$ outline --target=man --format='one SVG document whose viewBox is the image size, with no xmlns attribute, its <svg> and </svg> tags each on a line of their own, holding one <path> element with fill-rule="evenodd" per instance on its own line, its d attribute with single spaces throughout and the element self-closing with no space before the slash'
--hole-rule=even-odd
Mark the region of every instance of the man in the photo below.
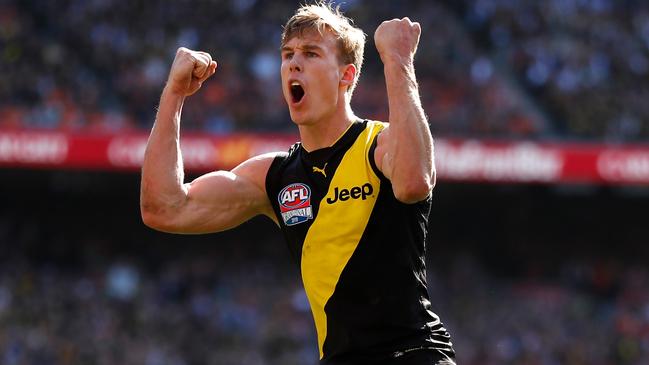
<svg viewBox="0 0 649 365">
<path fill-rule="evenodd" d="M 161 98 L 158 114 L 147 146 L 142 174 L 141 209 L 144 223 L 158 230 L 179 233 L 215 232 L 231 228 L 259 214 L 267 215 L 279 225 L 298 264 L 316 325 L 321 364 L 453 364 L 454 354 L 449 336 L 436 315 L 431 312 L 426 285 L 424 242 L 435 177 L 432 139 L 420 102 L 413 64 L 421 30 L 420 25 L 405 18 L 383 22 L 374 33 L 375 43 L 383 62 L 389 102 L 389 124 L 358 119 L 351 110 L 350 99 L 361 69 L 365 35 L 337 10 L 326 4 L 301 6 L 285 26 L 281 46 L 281 76 L 283 93 L 293 121 L 298 127 L 301 140 L 286 153 L 271 153 L 251 158 L 230 171 L 211 172 L 185 185 L 179 142 L 180 117 L 184 99 L 198 90 L 203 82 L 215 73 L 216 63 L 209 54 L 181 48 L 177 53 Z"/>
</svg>

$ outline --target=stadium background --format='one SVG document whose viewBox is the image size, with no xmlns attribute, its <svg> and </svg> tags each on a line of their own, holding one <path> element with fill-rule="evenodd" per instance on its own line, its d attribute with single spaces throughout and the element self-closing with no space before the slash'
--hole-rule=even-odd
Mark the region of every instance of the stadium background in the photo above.
<svg viewBox="0 0 649 365">
<path fill-rule="evenodd" d="M 190 177 L 212 168 L 228 167 L 253 152 L 286 147 L 295 137 L 279 88 L 277 47 L 281 25 L 294 9 L 296 2 L 250 0 L 169 2 L 100 0 L 4 1 L 0 7 L 0 364 L 313 364 L 317 354 L 312 318 L 295 268 L 272 222 L 259 218 L 227 233 L 201 236 L 174 236 L 151 231 L 141 224 L 138 208 L 138 166 L 147 131 L 151 127 L 158 97 L 177 46 L 206 49 L 219 61 L 218 74 L 187 102 L 183 120 Z M 370 36 L 381 20 L 406 15 L 422 23 L 423 34 L 416 62 L 422 98 L 437 143 L 440 178 L 435 192 L 428 247 L 429 282 L 433 305 L 453 335 L 460 364 L 649 364 L 649 146 L 649 7 L 644 1 L 580 0 L 524 1 L 494 0 L 373 2 L 366 0 L 348 0 L 342 7 L 369 34 L 365 67 L 352 104 L 358 115 L 385 120 L 387 113 L 381 67 Z"/>
</svg>

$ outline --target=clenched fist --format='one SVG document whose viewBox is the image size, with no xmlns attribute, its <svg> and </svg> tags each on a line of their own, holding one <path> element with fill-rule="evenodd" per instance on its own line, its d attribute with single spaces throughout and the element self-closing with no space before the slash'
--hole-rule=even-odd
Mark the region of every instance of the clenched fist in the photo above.
<svg viewBox="0 0 649 365">
<path fill-rule="evenodd" d="M 174 93 L 184 96 L 188 96 L 194 94 L 201 86 L 203 82 L 214 74 L 217 66 L 217 64 L 207 52 L 195 51 L 182 47 L 177 50 L 175 58 L 171 67 L 167 83 L 167 87 Z"/>
<path fill-rule="evenodd" d="M 394 19 L 381 23 L 374 34 L 375 45 L 383 62 L 393 61 L 404 62 L 412 62 L 417 49 L 421 32 L 421 25 L 417 22 L 412 23 L 408 17 L 401 19 Z"/>
</svg>

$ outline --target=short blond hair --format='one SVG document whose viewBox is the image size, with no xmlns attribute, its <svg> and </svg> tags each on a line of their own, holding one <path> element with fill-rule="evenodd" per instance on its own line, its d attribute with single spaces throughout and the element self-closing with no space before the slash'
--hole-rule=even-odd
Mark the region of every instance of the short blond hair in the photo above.
<svg viewBox="0 0 649 365">
<path fill-rule="evenodd" d="M 288 41 L 297 36 L 302 36 L 305 32 L 315 30 L 321 35 L 324 35 L 326 30 L 331 31 L 337 38 L 339 55 L 339 61 L 343 64 L 353 64 L 356 69 L 356 73 L 355 78 L 352 84 L 348 89 L 351 96 L 357 84 L 360 74 L 363 61 L 364 48 L 366 37 L 365 33 L 360 29 L 353 25 L 353 20 L 343 15 L 340 9 L 340 5 L 334 8 L 331 3 L 319 1 L 314 4 L 300 6 L 292 17 L 288 20 L 283 29 L 281 40 L 281 47 L 285 46 Z"/>
</svg>

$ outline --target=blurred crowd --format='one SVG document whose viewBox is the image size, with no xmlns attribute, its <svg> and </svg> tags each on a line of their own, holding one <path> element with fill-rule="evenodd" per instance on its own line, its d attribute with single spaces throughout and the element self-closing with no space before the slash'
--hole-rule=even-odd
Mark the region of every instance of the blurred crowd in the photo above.
<svg viewBox="0 0 649 365">
<path fill-rule="evenodd" d="M 545 1 L 523 0 L 466 0 L 458 2 L 449 2 L 462 19 L 463 23 L 472 33 L 476 42 L 506 69 L 514 73 L 523 86 L 538 102 L 547 114 L 558 135 L 576 138 L 598 138 L 610 141 L 638 141 L 649 137 L 649 89 L 649 3 L 641 0 L 557 0 Z"/>
<path fill-rule="evenodd" d="M 312 316 L 299 279 L 299 272 L 272 223 L 257 221 L 227 234 L 194 237 L 159 234 L 146 230 L 125 206 L 112 207 L 111 198 L 95 199 L 97 209 L 84 211 L 77 200 L 62 196 L 41 204 L 24 197 L 0 208 L 0 363 L 7 365 L 137 364 L 150 365 L 301 365 L 317 363 L 317 343 Z M 521 270 L 512 273 L 506 263 L 494 266 L 480 248 L 494 243 L 472 233 L 476 248 L 468 251 L 450 249 L 451 245 L 434 237 L 429 244 L 428 280 L 433 310 L 440 315 L 452 336 L 460 365 L 640 365 L 649 363 L 649 268 L 603 255 L 598 257 L 565 258 L 566 250 L 539 260 L 499 247 L 498 257 L 513 256 Z M 552 247 L 575 242 L 568 234 L 556 237 Z M 543 244 L 527 242 L 521 251 L 538 251 Z"/>
<path fill-rule="evenodd" d="M 563 138 L 631 142 L 642 141 L 649 137 L 649 54 L 649 6 L 645 1 L 581 0 L 525 1 L 495 0 L 371 2 L 367 0 L 336 1 L 368 35 L 364 73 L 352 103 L 359 116 L 386 121 L 388 114 L 382 70 L 371 36 L 381 20 L 408 15 L 422 24 L 423 32 L 416 64 L 424 106 L 436 135 L 496 138 Z M 184 1 L 165 2 L 142 0 L 125 2 L 114 0 L 0 1 L 0 75 L 0 127 L 18 127 L 92 131 L 126 131 L 151 127 L 156 106 L 177 46 L 209 51 L 219 63 L 219 73 L 185 106 L 184 127 L 208 133 L 225 133 L 233 131 L 283 131 L 291 128 L 279 81 L 279 42 L 281 27 L 297 6 L 291 1 L 242 0 Z"/>
<path fill-rule="evenodd" d="M 99 364 L 189 365 L 196 364 L 258 365 L 295 365 L 316 364 L 317 354 L 315 332 L 307 301 L 297 279 L 297 272 L 270 260 L 248 260 L 244 254 L 236 258 L 211 255 L 202 257 L 167 259 L 154 270 L 134 258 L 106 258 L 106 264 L 77 268 L 50 262 L 44 264 L 18 257 L 3 259 L 0 269 L 0 361 L 7 365 L 36 364 Z M 432 266 L 428 277 L 434 306 L 453 335 L 459 363 L 467 365 L 640 365 L 649 362 L 649 272 L 646 267 L 609 267 L 583 262 L 565 264 L 561 280 L 503 279 L 481 268 L 480 263 L 469 255 L 454 258 L 451 269 L 442 273 Z M 254 242 L 238 242 L 247 251 Z"/>
<path fill-rule="evenodd" d="M 82 269 L 54 264 L 40 265 L 31 260 L 15 258 L 9 262 L 2 260 L 0 273 L 0 363 L 8 365 L 36 364 L 49 365 L 83 364 L 166 365 L 221 364 L 259 365 L 264 364 L 313 364 L 318 355 L 312 321 L 306 297 L 293 278 L 287 279 L 288 270 L 279 270 L 267 262 L 251 261 L 248 266 L 231 258 L 196 257 L 192 259 L 166 261 L 161 270 L 149 271 L 146 266 L 128 259 L 109 259 L 106 265 Z"/>
<path fill-rule="evenodd" d="M 442 288 L 439 297 L 435 297 L 436 285 L 433 286 L 433 302 L 438 303 L 454 336 L 460 364 L 563 365 L 600 365 L 645 364 L 649 362 L 649 271 L 643 266 L 626 267 L 619 262 L 568 260 L 559 266 L 559 277 L 550 278 L 514 277 L 502 278 L 484 270 L 476 256 L 457 257 L 450 274 L 433 275 L 434 283 Z"/>
</svg>

